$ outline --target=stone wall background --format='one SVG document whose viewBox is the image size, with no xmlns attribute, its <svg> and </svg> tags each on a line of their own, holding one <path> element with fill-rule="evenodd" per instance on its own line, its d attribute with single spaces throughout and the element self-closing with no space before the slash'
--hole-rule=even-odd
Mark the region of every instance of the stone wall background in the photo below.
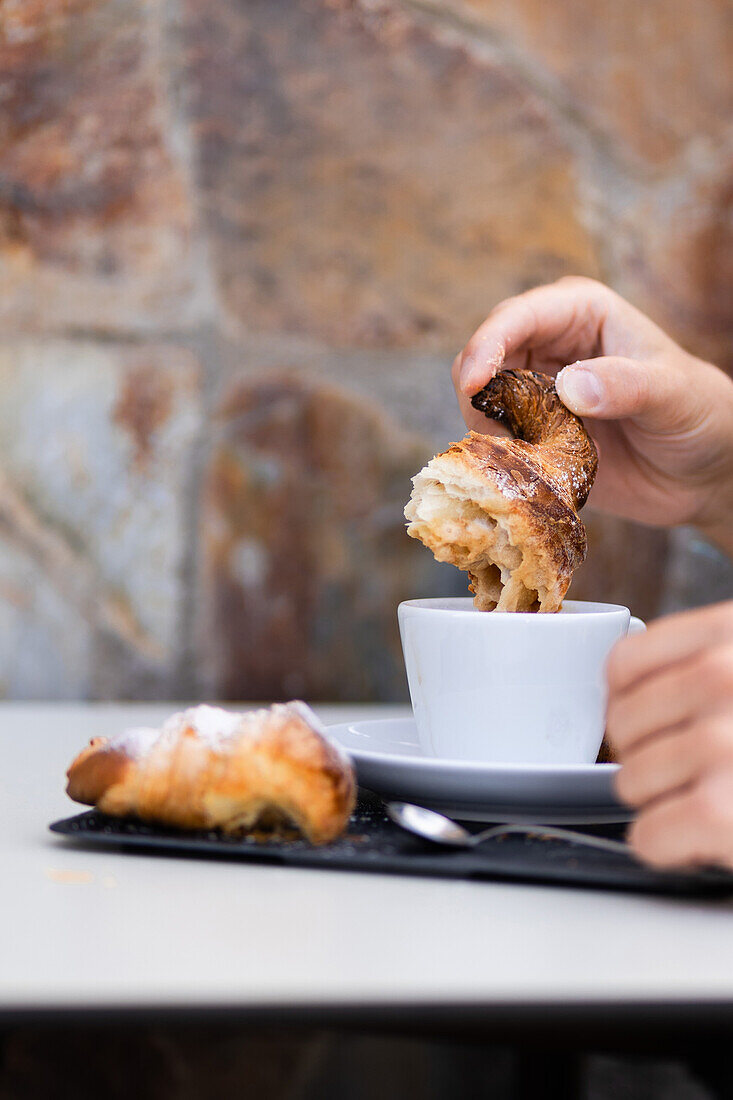
<svg viewBox="0 0 733 1100">
<path fill-rule="evenodd" d="M 447 374 L 451 358 L 491 306 L 504 296 L 570 272 L 600 277 L 631 298 L 693 350 L 733 370 L 733 81 L 733 10 L 728 0 L 615 0 L 160 0 L 0 0 L 0 695 L 19 698 L 274 697 L 298 694 L 324 699 L 405 697 L 394 610 L 402 597 L 464 591 L 462 578 L 403 535 L 402 508 L 415 469 L 462 430 Z M 662 533 L 590 516 L 591 552 L 572 594 L 626 602 L 644 616 L 733 594 L 730 566 L 688 532 Z"/>
</svg>

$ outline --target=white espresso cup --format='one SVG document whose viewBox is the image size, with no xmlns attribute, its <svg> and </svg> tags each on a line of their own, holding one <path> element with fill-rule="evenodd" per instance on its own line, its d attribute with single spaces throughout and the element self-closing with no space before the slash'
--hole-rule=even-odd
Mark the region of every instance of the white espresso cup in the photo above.
<svg viewBox="0 0 733 1100">
<path fill-rule="evenodd" d="M 643 631 L 646 625 L 621 605 L 567 601 L 557 614 L 529 614 L 476 611 L 470 598 L 414 599 L 398 605 L 400 631 L 419 744 L 427 755 L 448 759 L 487 762 L 554 764 L 587 764 L 595 762 L 604 733 L 606 700 L 605 665 L 613 645 L 628 633 Z"/>
</svg>

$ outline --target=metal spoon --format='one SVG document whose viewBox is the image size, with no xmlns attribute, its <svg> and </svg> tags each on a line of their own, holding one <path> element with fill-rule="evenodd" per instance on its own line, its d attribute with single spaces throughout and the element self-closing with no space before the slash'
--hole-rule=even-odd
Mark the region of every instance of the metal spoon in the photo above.
<svg viewBox="0 0 733 1100">
<path fill-rule="evenodd" d="M 435 843 L 456 847 L 473 848 L 490 839 L 511 834 L 536 834 L 630 857 L 630 849 L 626 843 L 580 833 L 570 830 L 538 824 L 503 824 L 491 827 L 478 833 L 471 833 L 455 821 L 433 810 L 416 805 L 397 801 L 386 803 L 386 813 L 394 823 L 406 830 Z"/>
</svg>

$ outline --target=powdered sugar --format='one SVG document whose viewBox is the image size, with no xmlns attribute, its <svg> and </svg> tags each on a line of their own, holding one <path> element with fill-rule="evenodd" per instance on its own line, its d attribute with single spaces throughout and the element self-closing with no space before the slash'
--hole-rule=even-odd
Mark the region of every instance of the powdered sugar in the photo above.
<svg viewBox="0 0 733 1100">
<path fill-rule="evenodd" d="M 325 730 L 320 720 L 311 708 L 304 702 L 300 700 L 294 700 L 284 704 L 274 704 L 270 709 L 272 713 L 285 715 L 292 714 L 296 715 L 304 721 L 313 729 L 317 732 L 323 735 Z"/>
<path fill-rule="evenodd" d="M 107 749 L 122 752 L 129 757 L 137 759 L 145 755 L 161 740 L 170 743 L 175 742 L 189 728 L 199 740 L 214 752 L 225 751 L 229 742 L 235 737 L 258 737 L 263 733 L 269 720 L 276 719 L 286 721 L 296 717 L 307 724 L 315 733 L 327 738 L 327 732 L 314 712 L 302 701 L 297 700 L 245 713 L 229 711 L 219 707 L 203 704 L 185 709 L 170 716 L 159 729 L 142 727 L 128 729 L 110 739 Z"/>
<path fill-rule="evenodd" d="M 172 715 L 163 725 L 161 735 L 168 737 L 178 737 L 184 728 L 191 728 L 200 740 L 213 749 L 220 747 L 224 741 L 232 736 L 243 718 L 242 714 L 228 711 L 223 708 L 202 704 Z"/>
<path fill-rule="evenodd" d="M 111 738 L 107 747 L 110 750 L 122 752 L 128 757 L 136 759 L 145 755 L 159 738 L 161 730 L 147 727 L 136 727 L 125 730 Z"/>
</svg>

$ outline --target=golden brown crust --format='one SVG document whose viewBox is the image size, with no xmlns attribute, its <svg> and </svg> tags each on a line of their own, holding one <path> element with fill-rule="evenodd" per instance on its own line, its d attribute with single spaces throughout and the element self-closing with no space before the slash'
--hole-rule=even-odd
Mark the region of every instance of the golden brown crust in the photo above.
<svg viewBox="0 0 733 1100">
<path fill-rule="evenodd" d="M 555 612 L 560 608 L 574 571 L 586 554 L 586 532 L 577 512 L 587 498 L 597 467 L 597 452 L 581 421 L 561 405 L 551 378 L 528 371 L 501 371 L 474 399 L 474 405 L 522 436 L 512 440 L 472 432 L 431 461 L 413 480 L 413 494 L 405 510 L 410 535 L 423 541 L 438 558 L 468 571 L 478 610 Z"/>
<path fill-rule="evenodd" d="M 122 782 L 127 771 L 132 765 L 132 761 L 122 753 L 110 750 L 108 738 L 93 738 L 88 747 L 79 754 L 72 764 L 67 774 L 69 780 L 67 792 L 74 800 L 84 804 L 93 805 L 103 791 Z"/>
<path fill-rule="evenodd" d="M 597 451 L 581 420 L 563 405 L 557 393 L 554 379 L 538 372 L 514 369 L 501 371 L 471 399 L 472 406 L 487 416 L 507 426 L 515 438 L 514 443 L 521 441 L 530 446 L 519 449 L 529 462 L 577 512 L 585 504 L 597 471 Z"/>
<path fill-rule="evenodd" d="M 523 548 L 524 558 L 531 556 L 540 561 L 543 574 L 554 578 L 555 603 L 559 607 L 572 578 L 573 571 L 584 561 L 587 548 L 585 528 L 575 511 L 538 470 L 537 466 L 522 450 L 522 444 L 472 432 L 461 443 L 452 445 L 468 458 L 482 476 L 489 477 L 511 503 L 509 516 L 505 522 L 510 530 L 513 545 Z"/>
<path fill-rule="evenodd" d="M 230 834 L 265 825 L 270 827 L 294 824 L 315 844 L 328 843 L 344 831 L 353 808 L 356 789 L 353 769 L 347 758 L 324 736 L 314 715 L 302 704 L 289 704 L 238 716 L 211 708 L 196 708 L 173 717 L 160 731 L 134 731 L 111 741 L 98 737 L 76 758 L 69 769 L 67 792 L 70 797 L 114 816 L 132 816 L 189 829 L 220 828 Z M 224 727 L 216 731 L 217 715 L 225 715 Z"/>
</svg>

